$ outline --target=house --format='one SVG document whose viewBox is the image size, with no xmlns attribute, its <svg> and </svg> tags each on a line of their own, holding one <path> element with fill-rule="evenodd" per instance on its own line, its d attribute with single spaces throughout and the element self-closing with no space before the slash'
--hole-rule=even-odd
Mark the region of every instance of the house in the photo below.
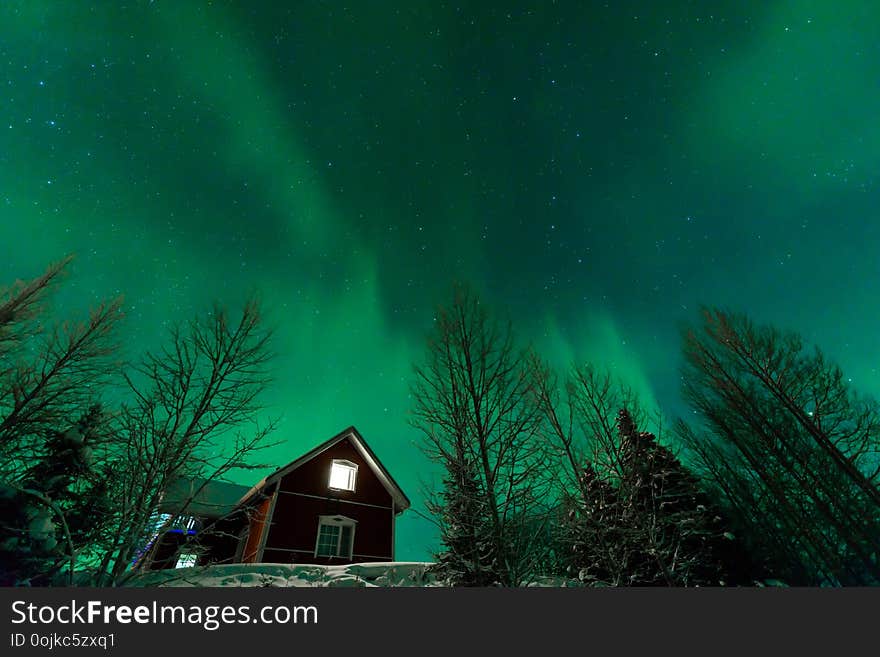
<svg viewBox="0 0 880 657">
<path fill-rule="evenodd" d="M 239 502 L 250 488 L 226 482 L 213 480 L 178 478 L 165 490 L 157 511 L 158 515 L 153 538 L 135 557 L 135 567 L 153 569 L 192 566 L 200 559 L 205 563 L 211 560 L 222 560 L 222 555 L 230 552 L 234 554 L 236 547 L 234 540 L 244 517 L 245 509 L 239 508 Z"/>
<path fill-rule="evenodd" d="M 155 538 L 142 552 L 135 564 L 136 568 L 156 569 L 220 563 L 280 563 L 337 564 L 395 560 L 395 527 L 397 516 L 410 506 L 410 501 L 355 428 L 350 427 L 248 488 L 224 482 L 181 479 L 169 487 L 158 510 L 160 514 Z"/>
</svg>

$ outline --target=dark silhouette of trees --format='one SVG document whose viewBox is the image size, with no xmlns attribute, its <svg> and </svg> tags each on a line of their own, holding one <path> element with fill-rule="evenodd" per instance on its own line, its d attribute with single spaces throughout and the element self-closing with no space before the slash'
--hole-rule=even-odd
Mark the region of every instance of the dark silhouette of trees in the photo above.
<svg viewBox="0 0 880 657">
<path fill-rule="evenodd" d="M 46 298 L 70 261 L 68 257 L 31 282 L 18 282 L 0 295 L 0 565 L 0 579 L 9 584 L 49 584 L 64 569 L 66 583 L 117 584 L 128 576 L 133 556 L 153 535 L 157 526 L 159 500 L 170 483 L 180 476 L 208 481 L 226 476 L 232 469 L 263 467 L 250 459 L 264 447 L 275 422 L 258 427 L 259 397 L 269 383 L 269 337 L 257 301 L 250 299 L 235 322 L 219 306 L 210 314 L 173 328 L 163 349 L 146 355 L 136 367 L 122 367 L 115 333 L 121 313 L 121 299 L 99 305 L 84 321 L 50 324 Z M 100 404 L 102 395 L 118 402 L 119 388 L 109 388 L 120 373 L 131 401 L 109 410 Z M 178 515 L 186 515 L 186 500 Z"/>
<path fill-rule="evenodd" d="M 98 584 L 120 583 L 140 547 L 148 543 L 156 529 L 156 511 L 164 491 L 179 477 L 207 482 L 225 477 L 231 470 L 267 467 L 250 461 L 256 452 L 271 446 L 266 440 L 276 424 L 272 421 L 262 427 L 257 423 L 263 407 L 258 400 L 270 382 L 270 332 L 264 328 L 259 304 L 253 299 L 246 303 L 240 317 L 232 323 L 225 310 L 216 306 L 210 314 L 171 329 L 167 344 L 157 353 L 148 353 L 138 366 L 123 375 L 134 400 L 122 407 L 117 420 L 118 441 L 111 454 L 114 476 L 110 483 L 112 496 L 118 503 L 110 526 L 101 545 L 97 575 Z M 158 528 L 160 532 L 176 525 L 176 517 Z M 186 517 L 188 500 L 184 500 L 177 515 Z"/>
<path fill-rule="evenodd" d="M 477 472 L 466 457 L 462 462 L 451 462 L 438 498 L 429 499 L 427 506 L 428 510 L 438 522 L 444 551 L 437 555 L 437 560 L 434 570 L 442 575 L 445 581 L 457 586 L 490 586 L 500 580 L 497 571 L 498 558 L 489 520 L 490 514 L 487 508 L 485 497 L 481 492 Z"/>
<path fill-rule="evenodd" d="M 454 553 L 440 559 L 465 571 L 459 582 L 484 582 L 489 578 L 504 586 L 516 586 L 533 575 L 541 546 L 534 541 L 536 518 L 544 493 L 538 474 L 543 470 L 541 445 L 537 435 L 539 416 L 527 367 L 527 352 L 515 346 L 510 326 L 496 321 L 471 291 L 457 285 L 451 305 L 438 310 L 435 329 L 429 341 L 425 365 L 416 369 L 412 393 L 414 401 L 413 424 L 422 434 L 425 454 L 443 468 L 447 490 L 430 508 L 442 527 L 445 551 Z"/>
<path fill-rule="evenodd" d="M 424 451 L 443 471 L 443 486 L 426 505 L 440 528 L 442 544 L 437 568 L 449 582 L 465 586 L 522 585 L 539 574 L 566 573 L 592 585 L 691 585 L 749 584 L 771 573 L 792 584 L 880 585 L 880 405 L 853 392 L 840 369 L 794 334 L 754 325 L 747 317 L 710 309 L 684 335 L 683 393 L 694 412 L 691 422 L 677 421 L 673 438 L 686 448 L 687 468 L 662 438 L 643 430 L 648 421 L 634 394 L 592 366 L 576 367 L 562 382 L 532 351 L 516 345 L 510 325 L 496 320 L 471 290 L 457 285 L 451 304 L 438 310 L 424 363 L 415 370 L 413 424 L 421 433 Z M 126 581 L 138 550 L 188 516 L 185 499 L 174 518 L 159 518 L 161 496 L 179 478 L 207 482 L 226 477 L 233 469 L 264 467 L 252 459 L 267 443 L 274 421 L 262 426 L 260 397 L 270 383 L 270 335 L 254 298 L 233 321 L 222 308 L 173 328 L 163 346 L 129 367 L 121 363 L 116 335 L 122 301 L 102 303 L 80 322 L 50 323 L 46 299 L 69 263 L 67 258 L 30 282 L 19 282 L 0 294 L 0 575 L 3 584 L 83 583 L 112 586 Z"/>
<path fill-rule="evenodd" d="M 539 405 L 545 418 L 544 435 L 555 455 L 554 472 L 560 473 L 560 507 L 565 510 L 557 538 L 559 566 L 584 582 L 608 585 L 711 585 L 751 583 L 748 559 L 697 481 L 668 449 L 658 444 L 653 434 L 637 430 L 634 416 L 644 423 L 646 418 L 632 392 L 592 366 L 574 367 L 561 395 L 556 378 L 547 366 L 534 357 L 531 364 Z"/>
<path fill-rule="evenodd" d="M 121 299 L 99 305 L 84 321 L 53 324 L 47 320 L 47 299 L 72 259 L 68 258 L 50 266 L 44 274 L 28 282 L 20 281 L 0 293 L 0 565 L 0 579 L 4 584 L 29 585 L 49 583 L 66 566 L 65 582 L 71 582 L 78 553 L 92 542 L 101 528 L 107 496 L 106 469 L 100 458 L 108 438 L 107 429 L 108 417 L 98 404 L 101 388 L 108 383 L 118 368 L 115 332 L 120 315 Z"/>
<path fill-rule="evenodd" d="M 854 394 L 839 368 L 828 362 L 819 350 L 808 351 L 799 336 L 752 323 L 747 317 L 706 308 L 699 326 L 688 328 L 684 335 L 684 393 L 695 413 L 693 425 L 679 422 L 675 432 L 689 449 L 739 525 L 751 529 L 752 542 L 760 546 L 783 577 L 795 584 L 877 584 L 880 579 L 880 490 L 877 485 L 880 472 L 880 413 L 876 402 Z"/>
<path fill-rule="evenodd" d="M 659 444 L 653 434 L 637 430 L 632 418 L 626 410 L 621 410 L 617 418 L 623 476 L 619 486 L 625 524 L 635 525 L 643 550 L 636 552 L 632 572 L 643 573 L 638 583 L 682 586 L 751 584 L 760 573 L 718 510 L 703 491 L 699 481 L 669 449 Z"/>
<path fill-rule="evenodd" d="M 0 496 L 0 535 L 0 563 L 4 564 L 4 583 L 9 584 L 43 585 L 52 583 L 62 570 L 65 576 L 60 580 L 72 584 L 76 555 L 96 541 L 111 510 L 107 491 L 108 468 L 97 457 L 107 437 L 104 433 L 106 417 L 99 404 L 94 404 L 78 421 L 65 431 L 52 431 L 38 451 L 32 464 L 14 485 L 5 484 L 5 495 Z"/>
<path fill-rule="evenodd" d="M 0 479 L 10 482 L 18 481 L 31 466 L 35 454 L 41 449 L 46 436 L 69 425 L 72 418 L 83 415 L 95 400 L 97 391 L 107 384 L 118 370 L 118 348 L 115 333 L 121 314 L 121 298 L 97 306 L 84 321 L 52 323 L 47 320 L 47 297 L 60 280 L 71 257 L 50 266 L 44 274 L 31 281 L 20 281 L 0 293 L 0 450 Z"/>
</svg>

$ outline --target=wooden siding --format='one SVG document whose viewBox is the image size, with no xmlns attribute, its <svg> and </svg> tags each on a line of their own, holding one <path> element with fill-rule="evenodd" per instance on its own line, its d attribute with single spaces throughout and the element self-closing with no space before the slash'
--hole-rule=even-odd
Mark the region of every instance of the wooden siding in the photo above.
<svg viewBox="0 0 880 657">
<path fill-rule="evenodd" d="M 352 500 L 391 508 L 392 499 L 390 494 L 348 439 L 345 439 L 299 467 L 281 480 L 280 490 L 324 496 L 330 496 L 344 500 Z M 328 487 L 331 463 L 335 459 L 348 460 L 358 465 L 358 470 L 355 491 L 331 491 Z"/>
<path fill-rule="evenodd" d="M 348 437 L 311 458 L 296 469 L 266 487 L 245 506 L 216 521 L 208 520 L 206 531 L 192 538 L 178 533 L 165 534 L 148 552 L 136 567 L 149 569 L 174 568 L 176 561 L 176 551 L 188 539 L 199 552 L 198 565 L 238 562 L 339 564 L 348 562 L 394 560 L 394 527 L 393 498 Z M 356 522 L 352 558 L 314 558 L 320 515 L 348 517 Z M 358 465 L 355 491 L 333 490 L 329 488 L 330 468 L 334 458 L 349 461 Z"/>
<path fill-rule="evenodd" d="M 267 522 L 272 500 L 270 496 L 262 500 L 254 509 L 250 514 L 248 535 L 242 557 L 242 563 L 253 563 L 258 561 L 259 557 L 259 552 Z"/>
<path fill-rule="evenodd" d="M 262 561 L 288 563 L 344 563 L 350 560 L 341 558 L 314 558 L 319 520 L 320 515 L 341 515 L 356 521 L 352 561 L 391 560 L 393 556 L 392 531 L 393 516 L 391 496 L 349 440 L 344 440 L 282 478 L 269 529 Z M 332 459 L 343 459 L 356 463 L 358 467 L 355 491 L 331 490 L 328 485 Z"/>
</svg>

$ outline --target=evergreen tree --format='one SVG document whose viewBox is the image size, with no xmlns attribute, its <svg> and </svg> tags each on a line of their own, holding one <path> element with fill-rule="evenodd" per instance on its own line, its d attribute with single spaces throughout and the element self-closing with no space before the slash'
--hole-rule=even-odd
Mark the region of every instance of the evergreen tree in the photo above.
<svg viewBox="0 0 880 657">
<path fill-rule="evenodd" d="M 96 465 L 95 452 L 101 448 L 104 413 L 99 405 L 93 405 L 73 426 L 63 431 L 52 431 L 36 455 L 33 463 L 18 481 L 5 483 L 0 496 L 0 516 L 4 519 L 0 529 L 0 562 L 3 566 L 0 578 L 7 585 L 48 585 L 59 572 L 64 571 L 69 582 L 77 556 L 98 538 L 108 509 L 106 472 Z"/>
<path fill-rule="evenodd" d="M 542 556 L 535 532 L 548 508 L 543 503 L 546 491 L 540 475 L 546 469 L 538 427 L 540 418 L 528 369 L 528 351 L 517 347 L 509 322 L 498 322 L 469 288 L 457 285 L 451 305 L 438 309 L 435 328 L 429 339 L 425 364 L 416 368 L 412 389 L 414 427 L 421 432 L 423 452 L 443 469 L 446 489 L 428 509 L 442 527 L 453 517 L 454 541 L 446 546 L 457 545 L 460 532 L 478 531 L 488 547 L 476 547 L 468 538 L 465 555 L 454 555 L 460 569 L 465 562 L 472 564 L 466 572 L 482 572 L 488 563 L 502 586 L 518 586 L 535 575 Z M 458 525 L 463 517 L 467 524 Z"/>
<path fill-rule="evenodd" d="M 491 586 L 499 581 L 497 557 L 491 535 L 484 498 L 480 491 L 477 474 L 469 460 L 464 459 L 456 464 L 451 464 L 441 495 L 442 502 L 432 506 L 431 511 L 440 519 L 443 550 L 436 557 L 436 571 L 450 584 L 456 586 Z"/>
<path fill-rule="evenodd" d="M 121 316 L 121 299 L 99 305 L 82 321 L 51 322 L 46 299 L 70 262 L 68 257 L 38 278 L 0 290 L 0 583 L 13 584 L 71 583 L 77 563 L 89 569 L 78 573 L 77 582 L 98 585 L 120 584 L 130 573 L 131 560 L 152 534 L 157 507 L 168 484 L 181 476 L 209 481 L 223 477 L 229 470 L 266 467 L 249 459 L 262 448 L 276 421 L 256 425 L 262 409 L 259 397 L 269 384 L 269 338 L 256 297 L 248 300 L 237 322 L 218 304 L 211 313 L 171 328 L 166 345 L 122 373 L 131 399 L 115 410 L 110 420 L 94 402 L 120 371 L 116 325 Z M 60 431 L 78 416 L 72 427 Z"/>
<path fill-rule="evenodd" d="M 602 476 L 589 464 L 580 478 L 580 496 L 568 498 L 569 516 L 562 533 L 570 548 L 568 572 L 586 583 L 599 583 L 616 586 L 695 586 L 751 583 L 754 574 L 750 559 L 701 489 L 698 481 L 668 449 L 658 444 L 653 434 L 638 431 L 630 413 L 624 409 L 619 412 L 616 421 L 617 436 L 615 461 L 619 464 L 616 471 Z"/>
<path fill-rule="evenodd" d="M 587 464 L 580 477 L 580 496 L 566 495 L 562 503 L 566 513 L 560 528 L 559 542 L 562 546 L 563 564 L 567 575 L 574 577 L 585 583 L 620 584 L 626 576 L 628 550 L 622 541 L 625 537 L 620 531 L 618 498 L 616 489 L 609 483 L 601 478 L 593 467 Z"/>
<path fill-rule="evenodd" d="M 657 442 L 654 434 L 638 431 L 630 414 L 624 409 L 619 412 L 616 423 L 620 437 L 623 478 L 619 489 L 625 502 L 625 516 L 635 527 L 641 539 L 641 548 L 633 571 L 641 573 L 639 584 L 696 585 L 718 585 L 751 583 L 756 573 L 742 545 L 728 528 L 724 519 L 701 488 L 699 480 L 681 464 L 671 451 Z"/>
</svg>

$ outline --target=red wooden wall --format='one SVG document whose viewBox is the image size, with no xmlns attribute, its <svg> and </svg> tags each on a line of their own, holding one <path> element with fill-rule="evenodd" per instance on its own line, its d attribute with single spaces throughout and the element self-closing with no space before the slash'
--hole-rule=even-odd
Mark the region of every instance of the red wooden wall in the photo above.
<svg viewBox="0 0 880 657">
<path fill-rule="evenodd" d="M 340 515 L 356 520 L 352 562 L 393 560 L 393 517 L 391 496 L 349 440 L 345 439 L 301 466 L 281 479 L 262 558 L 262 562 L 291 563 L 346 563 L 347 559 L 314 557 L 320 515 Z M 355 491 L 332 490 L 328 487 L 332 459 L 344 459 L 358 464 Z"/>
<path fill-rule="evenodd" d="M 261 541 L 268 517 L 271 504 L 271 497 L 268 497 L 261 501 L 251 513 L 248 520 L 249 527 L 248 536 L 242 556 L 242 563 L 252 563 L 258 560 L 258 554 Z"/>
</svg>

